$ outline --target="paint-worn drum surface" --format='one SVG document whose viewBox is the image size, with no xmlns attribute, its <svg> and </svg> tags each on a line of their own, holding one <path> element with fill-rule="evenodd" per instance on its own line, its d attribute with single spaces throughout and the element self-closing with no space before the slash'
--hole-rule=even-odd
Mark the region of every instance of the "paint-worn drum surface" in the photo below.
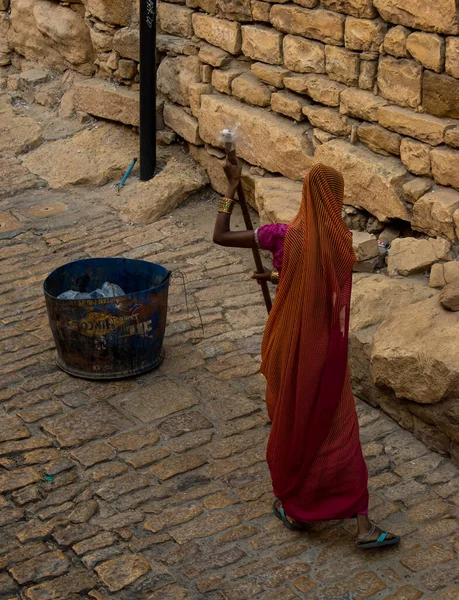
<svg viewBox="0 0 459 600">
<path fill-rule="evenodd" d="M 169 272 L 165 267 L 145 261 L 120 258 L 96 258 L 76 261 L 62 266 L 50 274 L 43 284 L 49 320 L 57 350 L 56 362 L 61 369 L 74 376 L 91 379 L 118 379 L 140 374 L 159 366 L 164 359 L 163 342 L 166 324 L 169 281 Z M 57 296 L 68 290 L 90 292 L 102 286 L 105 281 L 121 286 L 126 295 L 115 298 L 106 298 L 90 300 L 58 300 Z"/>
</svg>

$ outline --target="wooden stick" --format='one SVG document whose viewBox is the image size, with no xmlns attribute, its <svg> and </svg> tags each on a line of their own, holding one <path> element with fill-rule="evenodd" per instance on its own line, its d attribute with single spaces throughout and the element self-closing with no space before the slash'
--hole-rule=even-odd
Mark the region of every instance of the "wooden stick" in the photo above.
<svg viewBox="0 0 459 600">
<path fill-rule="evenodd" d="M 237 190 L 238 199 L 240 204 L 245 224 L 247 230 L 254 230 L 243 188 L 240 181 Z M 272 306 L 272 300 L 270 294 L 268 285 L 266 281 L 261 281 L 261 289 L 263 294 L 264 300 L 268 314 L 270 313 Z M 259 249 L 255 246 L 252 250 L 257 273 L 264 273 L 264 268 L 260 254 Z M 226 153 L 229 161 L 233 165 L 237 164 L 237 154 L 233 144 L 225 144 Z"/>
</svg>

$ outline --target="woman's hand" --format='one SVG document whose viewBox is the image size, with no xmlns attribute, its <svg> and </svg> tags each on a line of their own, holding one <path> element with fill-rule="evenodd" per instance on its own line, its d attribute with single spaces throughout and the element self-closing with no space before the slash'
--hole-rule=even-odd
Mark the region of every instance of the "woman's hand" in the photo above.
<svg viewBox="0 0 459 600">
<path fill-rule="evenodd" d="M 260 286 L 263 281 L 270 282 L 271 280 L 271 276 L 272 272 L 270 269 L 264 268 L 264 272 L 262 273 L 252 273 L 251 278 L 256 280 Z"/>
<path fill-rule="evenodd" d="M 242 168 L 242 164 L 238 160 L 236 164 L 231 163 L 227 158 L 225 163 L 224 170 L 226 176 L 228 181 L 228 196 L 233 197 L 241 180 Z"/>
</svg>

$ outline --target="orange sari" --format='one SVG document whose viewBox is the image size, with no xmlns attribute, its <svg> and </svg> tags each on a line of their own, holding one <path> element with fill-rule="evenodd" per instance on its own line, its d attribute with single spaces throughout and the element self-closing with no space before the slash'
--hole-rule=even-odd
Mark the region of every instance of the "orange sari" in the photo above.
<svg viewBox="0 0 459 600">
<path fill-rule="evenodd" d="M 367 470 L 361 450 L 357 417 L 348 368 L 348 340 L 352 271 L 356 259 L 352 247 L 352 236 L 346 227 L 341 215 L 344 189 L 342 176 L 333 169 L 318 164 L 313 167 L 304 182 L 302 203 L 298 214 L 289 227 L 285 240 L 281 280 L 265 332 L 262 347 L 262 371 L 267 381 L 266 403 L 273 424 L 266 452 L 275 495 L 280 499 L 287 514 L 300 521 L 311 521 L 348 518 L 368 512 Z"/>
</svg>

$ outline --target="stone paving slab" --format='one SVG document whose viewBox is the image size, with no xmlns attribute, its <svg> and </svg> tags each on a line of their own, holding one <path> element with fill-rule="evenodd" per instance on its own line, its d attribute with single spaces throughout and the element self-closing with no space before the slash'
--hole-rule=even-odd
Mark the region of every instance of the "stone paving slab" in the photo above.
<svg viewBox="0 0 459 600">
<path fill-rule="evenodd" d="M 121 221 L 102 192 L 80 190 L 64 196 L 42 191 L 0 201 L 0 209 L 17 228 L 1 233 L 0 266 L 0 599 L 23 600 L 79 599 L 160 600 L 200 599 L 205 600 L 288 600 L 301 597 L 313 600 L 457 600 L 459 596 L 459 525 L 459 470 L 446 458 L 431 451 L 379 411 L 358 401 L 363 447 L 369 466 L 372 516 L 404 537 L 401 547 L 364 553 L 355 547 L 353 522 L 315 523 L 304 533 L 287 531 L 273 515 L 271 485 L 264 457 L 269 427 L 263 400 L 264 382 L 257 369 L 265 314 L 257 285 L 247 279 L 251 264 L 239 252 L 216 248 L 210 241 L 211 219 L 217 202 L 206 195 L 155 224 L 133 228 Z M 41 287 L 44 278 L 55 267 L 72 259 L 114 254 L 155 260 L 183 273 L 189 293 L 186 303 L 180 276 L 172 280 L 166 345 L 167 359 L 159 369 L 135 379 L 115 382 L 92 382 L 74 379 L 57 370 Z M 46 212 L 35 208 L 46 203 Z"/>
</svg>

